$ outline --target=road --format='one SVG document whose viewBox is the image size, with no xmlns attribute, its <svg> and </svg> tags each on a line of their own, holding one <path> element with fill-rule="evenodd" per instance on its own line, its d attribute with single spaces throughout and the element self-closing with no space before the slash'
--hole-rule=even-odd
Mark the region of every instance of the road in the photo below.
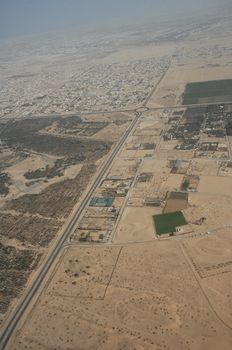
<svg viewBox="0 0 232 350">
<path fill-rule="evenodd" d="M 218 102 L 202 103 L 197 104 L 179 105 L 171 105 L 167 106 L 153 107 L 148 107 L 149 110 L 152 111 L 154 110 L 155 111 L 161 110 L 178 109 L 195 108 L 200 107 L 206 107 L 210 105 L 227 105 L 232 103 L 231 99 L 230 101 L 225 101 L 222 103 Z"/>
<path fill-rule="evenodd" d="M 47 258 L 43 266 L 34 280 L 32 285 L 25 295 L 23 297 L 16 309 L 14 313 L 6 325 L 0 338 L 0 348 L 1 350 L 5 348 L 11 336 L 25 311 L 29 304 L 32 300 L 46 276 L 55 260 L 60 253 L 63 247 L 65 242 L 73 231 L 75 227 L 77 222 L 82 214 L 85 208 L 88 204 L 97 187 L 99 186 L 107 171 L 110 167 L 115 157 L 118 153 L 138 121 L 142 113 L 135 111 L 135 117 L 113 150 L 110 154 L 108 158 L 99 171 L 98 175 L 95 179 L 90 189 L 84 198 L 77 210 L 72 215 L 65 229 L 63 234 L 57 242 L 54 247 L 51 253 Z"/>
</svg>

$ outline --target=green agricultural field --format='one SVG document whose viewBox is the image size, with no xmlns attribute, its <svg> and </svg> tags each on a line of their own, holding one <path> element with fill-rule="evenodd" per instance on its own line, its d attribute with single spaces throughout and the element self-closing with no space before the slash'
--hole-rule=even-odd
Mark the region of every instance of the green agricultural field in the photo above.
<svg viewBox="0 0 232 350">
<path fill-rule="evenodd" d="M 195 104 L 204 103 L 220 103 L 228 101 L 232 99 L 232 79 L 228 79 L 224 80 L 219 80 L 200 82 L 188 83 L 185 88 L 185 91 L 183 97 L 183 105 Z"/>
<path fill-rule="evenodd" d="M 180 226 L 187 225 L 187 221 L 186 221 L 184 216 L 181 211 L 177 211 L 177 212 L 162 214 L 157 215 L 153 216 L 154 223 L 156 231 L 157 234 L 160 235 L 169 233 L 176 232 L 176 227 Z"/>
</svg>

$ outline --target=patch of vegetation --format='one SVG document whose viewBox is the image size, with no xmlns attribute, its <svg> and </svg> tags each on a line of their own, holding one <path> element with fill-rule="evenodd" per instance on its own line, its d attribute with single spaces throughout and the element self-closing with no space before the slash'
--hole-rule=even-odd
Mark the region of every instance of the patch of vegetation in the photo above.
<svg viewBox="0 0 232 350">
<path fill-rule="evenodd" d="M 10 185 L 10 178 L 8 174 L 6 173 L 0 173 L 0 195 L 6 196 L 9 192 L 9 188 L 8 185 Z"/>
<path fill-rule="evenodd" d="M 59 225 L 56 220 L 49 219 L 37 217 L 31 217 L 20 215 L 14 215 L 7 213 L 2 212 L 0 215 L 0 235 L 7 238 L 12 239 L 16 239 L 23 243 L 28 243 L 35 246 L 40 246 L 44 247 L 48 245 L 51 240 L 53 239 L 59 228 Z"/>
<path fill-rule="evenodd" d="M 46 169 L 38 169 L 34 171 L 29 171 L 24 174 L 25 178 L 29 180 L 36 179 L 45 178 L 49 179 L 53 178 L 57 176 L 61 176 L 63 175 L 63 171 L 58 166 L 58 169 L 55 163 L 55 166 L 50 168 L 47 164 L 45 168 Z"/>
<path fill-rule="evenodd" d="M 44 153 L 58 156 L 77 155 L 80 162 L 86 160 L 86 159 L 90 160 L 95 158 L 96 153 L 101 153 L 110 149 L 112 143 L 92 140 L 86 140 L 70 139 L 58 137 L 51 135 L 43 134 L 45 135 L 35 134 L 28 134 L 21 137 L 20 136 L 13 138 L 9 139 L 5 139 L 5 141 L 10 147 L 14 147 L 18 150 L 32 150 L 40 153 Z"/>
<path fill-rule="evenodd" d="M 49 179 L 59 176 L 59 177 L 64 175 L 64 170 L 70 166 L 80 164 L 83 159 L 80 160 L 80 157 L 77 155 L 73 155 L 71 156 L 65 157 L 61 159 L 57 159 L 53 167 L 49 167 L 48 164 L 45 168 L 39 169 L 34 170 L 36 171 L 29 171 L 24 174 L 25 178 L 29 180 L 36 179 L 44 178 Z"/>
<path fill-rule="evenodd" d="M 7 310 L 12 300 L 19 295 L 26 283 L 30 272 L 36 267 L 41 256 L 41 255 L 32 250 L 28 249 L 19 250 L 12 246 L 0 244 L 0 313 L 5 313 Z"/>
<path fill-rule="evenodd" d="M 181 186 L 181 190 L 186 191 L 188 190 L 190 183 L 188 179 L 185 179 Z"/>
<path fill-rule="evenodd" d="M 11 269 L 13 268 L 19 270 L 25 270 L 25 271 L 34 269 L 35 268 L 37 261 L 35 252 L 32 250 L 24 249 L 26 250 L 18 250 L 14 247 L 10 246 L 6 246 L 0 243 L 0 270 L 5 269 Z"/>
<path fill-rule="evenodd" d="M 92 140 L 75 139 L 63 137 L 59 137 L 52 135 L 38 133 L 55 122 L 63 127 L 70 127 L 76 123 L 77 124 L 82 126 L 81 130 L 90 127 L 98 130 L 105 126 L 105 123 L 100 123 L 100 125 L 96 125 L 96 122 L 82 122 L 80 117 L 63 118 L 59 117 L 52 118 L 46 117 L 48 118 L 40 118 L 20 120 L 9 124 L 7 127 L 3 129 L 1 136 L 5 143 L 9 146 L 14 148 L 18 151 L 28 150 L 32 150 L 37 152 L 50 154 L 63 157 L 74 157 L 80 162 L 88 159 L 88 161 L 97 158 L 104 152 L 109 150 L 112 144 L 111 142 L 107 142 Z"/>
<path fill-rule="evenodd" d="M 226 79 L 224 80 L 218 80 L 201 82 L 189 83 L 186 86 L 183 98 L 183 105 L 193 104 L 197 104 L 201 98 L 214 98 L 216 103 L 218 97 L 224 97 L 222 96 L 228 97 L 228 101 L 232 96 L 232 79 Z"/>
<path fill-rule="evenodd" d="M 0 273 L 0 313 L 5 313 L 7 310 L 12 300 L 13 299 L 18 296 L 23 289 L 27 282 L 28 277 L 30 272 L 26 271 L 6 270 L 1 270 Z"/>
<path fill-rule="evenodd" d="M 76 115 L 73 115 L 68 117 L 62 118 L 60 118 L 57 122 L 60 128 L 61 127 L 66 129 L 70 129 L 78 127 L 81 123 L 82 125 L 82 121 L 81 117 L 80 117 Z"/>
<path fill-rule="evenodd" d="M 227 116 L 226 125 L 226 132 L 228 136 L 232 136 L 232 117 L 230 114 L 228 118 Z"/>
<path fill-rule="evenodd" d="M 154 223 L 157 235 L 158 234 L 159 235 L 176 232 L 176 227 L 187 225 L 187 222 L 182 212 L 181 211 L 177 211 L 177 212 L 168 213 L 164 214 L 161 214 L 153 216 Z"/>
</svg>

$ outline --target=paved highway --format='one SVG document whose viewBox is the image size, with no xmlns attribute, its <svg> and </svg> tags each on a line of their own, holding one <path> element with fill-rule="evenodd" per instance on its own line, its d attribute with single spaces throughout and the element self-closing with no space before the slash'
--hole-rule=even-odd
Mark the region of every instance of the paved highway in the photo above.
<svg viewBox="0 0 232 350">
<path fill-rule="evenodd" d="M 0 340 L 0 348 L 1 350 L 5 348 L 20 319 L 31 301 L 35 295 L 48 272 L 57 257 L 60 253 L 63 247 L 65 242 L 73 231 L 77 222 L 95 191 L 101 182 L 110 166 L 126 140 L 135 126 L 140 117 L 142 112 L 135 111 L 135 117 L 113 150 L 104 164 L 99 171 L 98 175 L 92 185 L 89 191 L 81 203 L 77 210 L 73 213 L 63 234 L 57 242 L 49 256 L 47 258 L 43 266 L 34 280 L 32 285 L 20 302 L 11 318 L 10 318 L 1 335 Z"/>
</svg>

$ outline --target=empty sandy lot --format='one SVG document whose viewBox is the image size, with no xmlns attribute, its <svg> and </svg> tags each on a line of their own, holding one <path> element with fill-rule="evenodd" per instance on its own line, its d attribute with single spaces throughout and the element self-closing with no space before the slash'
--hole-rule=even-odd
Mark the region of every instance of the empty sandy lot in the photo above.
<svg viewBox="0 0 232 350">
<path fill-rule="evenodd" d="M 231 217 L 232 197 L 228 196 L 221 196 L 212 194 L 196 193 L 189 193 L 189 204 L 188 208 L 184 210 L 185 218 L 189 223 L 193 224 L 202 218 L 206 218 L 202 225 L 194 225 L 194 230 L 197 231 L 204 232 L 214 228 L 224 227 L 222 226 L 226 225 L 231 224 Z"/>
<path fill-rule="evenodd" d="M 198 192 L 213 194 L 224 195 L 232 196 L 232 178 L 230 177 L 224 177 L 206 176 L 201 176 L 198 188 Z"/>
<path fill-rule="evenodd" d="M 183 180 L 184 176 L 179 174 L 170 174 L 166 182 L 163 184 L 162 189 L 165 189 L 169 191 L 175 191 L 173 190 L 179 191 L 181 186 L 181 184 Z"/>
<path fill-rule="evenodd" d="M 155 238 L 153 218 L 151 217 L 161 211 L 157 208 L 141 207 L 127 207 L 124 211 L 118 227 L 115 234 L 114 238 L 114 242 L 122 242 L 135 241 L 150 240 Z"/>
</svg>

